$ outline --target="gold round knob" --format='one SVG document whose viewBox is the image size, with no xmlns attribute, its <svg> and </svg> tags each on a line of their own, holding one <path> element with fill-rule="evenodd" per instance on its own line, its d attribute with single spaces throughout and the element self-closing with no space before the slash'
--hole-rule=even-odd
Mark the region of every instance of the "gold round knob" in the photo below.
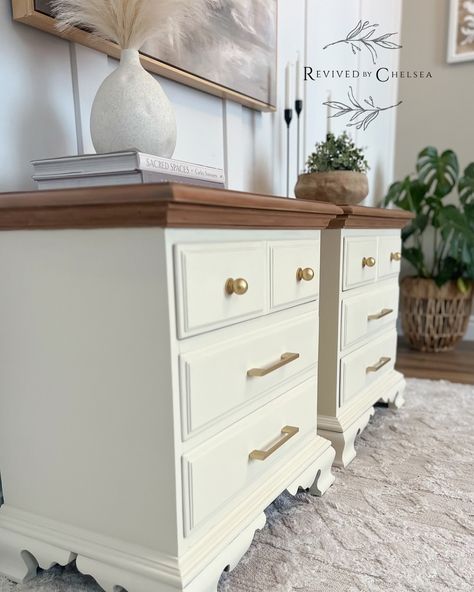
<svg viewBox="0 0 474 592">
<path fill-rule="evenodd" d="M 390 260 L 393 261 L 401 261 L 402 257 L 402 254 L 399 252 L 394 252 L 396 253 L 391 253 Z"/>
<path fill-rule="evenodd" d="M 225 290 L 228 295 L 236 294 L 237 295 L 244 295 L 248 290 L 248 283 L 245 279 L 241 278 L 234 279 L 230 277 L 226 282 L 225 286 Z"/>
<path fill-rule="evenodd" d="M 372 257 L 367 257 L 369 258 L 364 257 L 363 262 L 363 266 L 364 268 L 367 267 L 371 268 L 375 266 L 376 264 L 376 259 Z"/>
<path fill-rule="evenodd" d="M 307 282 L 309 282 L 313 280 L 315 276 L 315 271 L 311 268 L 298 268 L 296 276 L 297 276 L 297 281 L 301 281 L 303 280 Z"/>
</svg>

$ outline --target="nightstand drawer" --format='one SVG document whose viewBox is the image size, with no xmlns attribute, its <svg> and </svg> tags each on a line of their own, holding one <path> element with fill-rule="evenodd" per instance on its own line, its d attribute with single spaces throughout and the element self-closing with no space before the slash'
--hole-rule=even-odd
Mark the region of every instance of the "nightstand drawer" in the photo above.
<svg viewBox="0 0 474 592">
<path fill-rule="evenodd" d="M 265 243 L 242 242 L 222 244 L 210 243 L 195 245 L 178 245 L 175 250 L 176 268 L 176 281 L 178 320 L 178 337 L 186 337 L 259 316 L 265 312 L 269 284 Z"/>
<path fill-rule="evenodd" d="M 400 271 L 401 263 L 401 239 L 398 233 L 396 236 L 382 237 L 379 239 L 378 266 L 378 277 L 381 278 L 398 275 Z"/>
<path fill-rule="evenodd" d="M 192 529 L 200 525 L 223 507 L 229 504 L 234 497 L 244 494 L 249 488 L 261 486 L 262 481 L 279 463 L 287 462 L 307 437 L 316 436 L 317 407 L 316 394 L 316 379 L 311 379 L 286 394 L 233 426 L 183 457 L 183 498 L 185 535 L 189 534 Z"/>
<path fill-rule="evenodd" d="M 387 334 L 350 354 L 344 357 L 340 363 L 341 367 L 340 402 L 341 407 L 377 380 L 392 370 L 393 370 L 396 357 L 397 335 L 395 330 L 390 330 Z"/>
<path fill-rule="evenodd" d="M 341 344 L 341 349 L 348 347 L 359 340 L 369 336 L 383 328 L 395 324 L 398 314 L 398 309 L 399 291 L 398 284 L 394 284 L 378 289 L 370 288 L 370 293 L 344 299 L 342 303 Z"/>
<path fill-rule="evenodd" d="M 308 372 L 313 368 L 315 374 L 318 354 L 318 317 L 315 311 L 275 325 L 267 329 L 248 334 L 243 331 L 241 336 L 227 341 L 216 342 L 213 346 L 180 355 L 180 377 L 182 433 L 185 440 L 211 423 L 251 401 L 289 383 L 298 376 Z"/>
<path fill-rule="evenodd" d="M 344 242 L 343 283 L 343 290 L 347 290 L 355 287 L 374 282 L 377 276 L 377 268 L 378 244 L 377 237 L 345 237 Z"/>
<path fill-rule="evenodd" d="M 271 308 L 276 309 L 297 304 L 316 299 L 319 293 L 320 251 L 320 240 L 311 241 L 288 241 L 270 244 L 271 272 L 272 279 L 271 296 Z"/>
</svg>

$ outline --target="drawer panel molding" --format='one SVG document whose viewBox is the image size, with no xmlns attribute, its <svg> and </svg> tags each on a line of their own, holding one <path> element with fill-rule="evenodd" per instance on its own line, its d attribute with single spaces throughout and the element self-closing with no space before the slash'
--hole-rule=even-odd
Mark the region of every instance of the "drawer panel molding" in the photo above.
<svg viewBox="0 0 474 592">
<path fill-rule="evenodd" d="M 390 371 L 393 370 L 396 356 L 397 335 L 395 330 L 390 330 L 386 335 L 364 346 L 343 358 L 340 363 L 341 367 L 341 392 L 340 394 L 341 406 L 347 403 L 361 392 Z"/>
<path fill-rule="evenodd" d="M 232 504 L 231 500 L 245 490 L 251 488 L 287 458 L 292 459 L 307 438 L 316 437 L 317 423 L 316 380 L 311 379 L 289 392 L 281 399 L 274 401 L 191 452 L 183 456 L 183 492 L 185 535 L 204 522 L 226 504 Z"/>
<path fill-rule="evenodd" d="M 318 315 L 314 312 L 301 315 L 294 320 L 277 323 L 267 328 L 217 343 L 211 346 L 182 354 L 179 358 L 183 440 L 186 440 L 237 410 L 274 391 L 276 396 L 300 377 L 304 380 L 312 368 L 315 373 L 318 354 Z"/>
<path fill-rule="evenodd" d="M 371 288 L 370 293 L 344 298 L 341 305 L 342 310 L 341 335 L 341 350 L 349 347 L 361 340 L 365 339 L 390 326 L 395 326 L 398 313 L 399 291 L 398 284 L 392 283 L 377 289 Z"/>
<path fill-rule="evenodd" d="M 379 260 L 379 278 L 384 278 L 392 276 L 399 276 L 401 265 L 401 241 L 400 236 L 389 236 L 387 237 L 380 237 L 378 254 Z"/>
<path fill-rule="evenodd" d="M 344 240 L 343 282 L 343 290 L 346 290 L 374 282 L 377 276 L 378 254 L 378 248 L 377 237 L 346 237 Z"/>
<path fill-rule="evenodd" d="M 272 278 L 271 289 L 271 309 L 279 309 L 286 306 L 291 306 L 317 299 L 319 295 L 320 251 L 320 241 L 288 241 L 276 243 L 270 243 L 271 274 Z"/>
<path fill-rule="evenodd" d="M 176 252 L 178 311 L 178 335 L 182 338 L 218 328 L 264 314 L 267 306 L 268 278 L 265 243 L 245 243 L 225 244 L 185 245 L 176 247 Z"/>
</svg>

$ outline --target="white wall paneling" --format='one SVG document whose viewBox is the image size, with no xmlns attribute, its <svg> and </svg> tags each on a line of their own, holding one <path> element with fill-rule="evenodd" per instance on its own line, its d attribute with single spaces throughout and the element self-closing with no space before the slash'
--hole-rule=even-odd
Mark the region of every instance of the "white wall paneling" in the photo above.
<svg viewBox="0 0 474 592">
<path fill-rule="evenodd" d="M 278 60 L 279 73 L 278 82 L 278 113 L 275 119 L 277 135 L 275 139 L 278 148 L 274 156 L 276 165 L 275 174 L 275 187 L 280 188 L 281 195 L 286 195 L 286 163 L 287 129 L 283 119 L 283 115 L 285 96 L 285 67 L 288 61 L 295 63 L 298 50 L 303 57 L 305 53 L 305 3 L 285 0 L 279 2 Z M 293 195 L 293 191 L 297 178 L 296 155 L 297 128 L 296 123 L 296 116 L 294 112 L 290 132 L 291 157 L 290 162 L 290 195 Z M 292 75 L 293 102 L 295 98 L 295 85 L 296 75 L 293 68 Z"/>
<path fill-rule="evenodd" d="M 2 191 L 33 188 L 29 160 L 39 157 L 55 156 L 59 154 L 74 154 L 77 148 L 69 47 L 64 41 L 31 28 L 12 22 L 10 1 L 2 0 L 0 4 L 0 106 L 0 179 Z"/>
<path fill-rule="evenodd" d="M 242 113 L 243 107 L 239 104 L 226 100 L 223 103 L 223 119 L 222 123 L 223 131 L 223 153 L 226 176 L 228 185 L 237 190 L 243 190 L 243 179 L 241 174 L 243 157 L 240 147 L 240 143 L 242 138 Z"/>
<path fill-rule="evenodd" d="M 398 71 L 399 51 L 380 50 L 378 64 L 374 66 L 369 53 L 365 50 L 354 55 L 348 45 L 342 44 L 323 50 L 324 45 L 344 38 L 360 19 L 379 24 L 380 32 L 399 32 L 401 24 L 401 0 L 381 3 L 374 0 L 362 0 L 358 1 L 334 0 L 329 3 L 322 0 L 307 0 L 308 15 L 306 24 L 307 54 L 307 64 L 317 70 L 357 70 L 361 76 L 352 78 L 322 78 L 316 82 L 307 82 L 306 87 L 306 154 L 312 150 L 315 142 L 324 139 L 327 129 L 326 108 L 322 104 L 331 92 L 332 99 L 347 103 L 347 92 L 352 85 L 356 97 L 362 100 L 372 95 L 377 105 L 387 106 L 398 102 L 398 83 L 396 79 L 384 84 L 375 79 L 376 67 L 386 67 L 391 71 Z M 371 169 L 369 173 L 370 193 L 365 205 L 374 205 L 380 202 L 393 178 L 393 169 L 396 110 L 386 112 L 365 131 L 346 127 L 347 117 L 334 118 L 330 120 L 331 131 L 338 134 L 347 131 L 359 145 L 365 148 Z M 362 71 L 372 71 L 370 78 L 362 78 Z"/>
<path fill-rule="evenodd" d="M 368 200 L 369 204 L 378 205 L 386 194 L 388 187 L 394 178 L 395 139 L 398 110 L 408 107 L 402 104 L 400 107 L 381 113 L 378 119 L 371 124 L 366 131 L 359 131 L 357 137 L 359 144 L 367 147 L 367 155 L 371 169 L 369 173 L 369 182 L 371 189 Z M 402 4 L 400 0 L 389 2 L 380 2 L 380 0 L 361 0 L 361 18 L 380 25 L 378 31 L 382 34 L 395 32 L 399 34 L 390 39 L 400 44 Z M 379 82 L 374 79 L 375 71 L 371 78 L 359 78 L 358 95 L 362 100 L 372 95 L 377 106 L 386 107 L 399 103 L 399 87 L 398 78 L 390 78 L 389 82 Z M 399 70 L 400 51 L 380 49 L 376 68 L 387 68 L 389 73 L 384 75 L 389 76 Z M 368 52 L 359 53 L 360 59 L 359 66 L 360 70 L 369 70 L 374 68 L 371 58 Z"/>
<path fill-rule="evenodd" d="M 224 163 L 223 136 L 223 101 L 216 97 L 190 88 L 170 80 L 158 78 L 176 111 L 178 130 L 178 140 L 174 157 L 180 160 L 185 160 L 217 167 L 223 167 Z"/>
<path fill-rule="evenodd" d="M 359 68 L 363 66 L 361 55 L 353 56 L 349 48 L 340 45 L 323 52 L 324 45 L 347 33 L 360 17 L 377 22 L 386 30 L 399 30 L 401 0 L 385 3 L 368 0 L 334 0 L 329 3 L 322 0 L 306 0 L 300 3 L 289 0 L 279 0 L 278 78 L 278 112 L 260 113 L 165 79 L 159 79 L 175 108 L 178 122 L 178 141 L 175 158 L 226 168 L 229 188 L 264 193 L 284 194 L 286 190 L 286 127 L 283 120 L 284 70 L 287 61 L 295 61 L 298 50 L 308 63 L 316 68 L 333 69 Z M 103 79 L 116 67 L 117 62 L 96 51 L 76 45 L 12 21 L 10 2 L 5 0 L 0 7 L 0 52 L 9 58 L 0 63 L 1 100 L 0 107 L 0 123 L 3 140 L 0 150 L 0 176 L 3 190 L 32 188 L 29 160 L 33 159 L 93 151 L 89 128 L 90 109 L 96 92 Z M 394 132 L 394 114 L 376 123 L 366 132 L 357 134 L 357 142 L 367 147 L 372 170 L 370 203 L 381 197 L 386 185 L 392 180 Z M 305 85 L 305 112 L 302 129 L 302 161 L 326 132 L 326 108 L 322 105 L 331 89 L 333 98 L 346 96 L 351 80 L 321 80 Z M 396 85 L 379 85 L 372 89 L 371 83 L 359 90 L 364 94 L 373 92 L 383 103 L 396 93 Z M 291 130 L 291 191 L 296 181 L 296 124 L 294 120 Z M 342 118 L 331 120 L 332 130 L 339 132 L 346 128 Z M 396 67 L 399 52 L 390 52 L 390 64 L 384 59 L 384 65 Z"/>
<path fill-rule="evenodd" d="M 307 42 L 307 65 L 313 67 L 315 76 L 316 70 L 327 71 L 346 69 L 352 70 L 358 68 L 358 57 L 353 55 L 349 47 L 342 45 L 336 45 L 326 50 L 323 47 L 345 36 L 355 25 L 359 19 L 360 7 L 360 1 L 333 0 L 329 2 L 322 0 L 307 0 L 308 7 L 307 28 L 306 32 Z M 333 78 L 322 78 L 306 82 L 306 155 L 314 149 L 314 144 L 325 139 L 328 124 L 327 115 L 327 107 L 323 105 L 331 91 L 332 100 L 345 100 L 352 80 Z M 346 129 L 346 122 L 341 118 L 334 118 L 330 120 L 331 131 L 335 133 L 341 133 Z"/>
<path fill-rule="evenodd" d="M 90 118 L 91 108 L 96 94 L 103 81 L 114 69 L 115 65 L 114 61 L 109 59 L 106 55 L 81 45 L 71 43 L 71 70 L 74 92 L 78 153 L 89 154 L 95 152 L 92 142 L 90 131 Z"/>
</svg>

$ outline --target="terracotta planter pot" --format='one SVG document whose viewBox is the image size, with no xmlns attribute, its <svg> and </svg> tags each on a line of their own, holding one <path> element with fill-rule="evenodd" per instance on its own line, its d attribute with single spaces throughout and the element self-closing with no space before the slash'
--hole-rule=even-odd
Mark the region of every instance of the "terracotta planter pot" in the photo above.
<svg viewBox="0 0 474 592">
<path fill-rule="evenodd" d="M 439 288 L 433 280 L 413 277 L 406 277 L 401 284 L 402 325 L 404 333 L 412 348 L 420 351 L 433 352 L 451 351 L 455 346 L 465 335 L 468 325 L 472 309 L 473 290 L 471 286 L 466 294 L 460 292 L 455 282 L 451 281 Z"/>
<path fill-rule="evenodd" d="M 299 175 L 298 182 L 295 188 L 295 194 L 298 198 L 318 201 L 329 202 L 336 204 L 343 204 L 354 205 L 359 203 L 367 197 L 369 190 L 368 180 L 367 175 L 358 172 L 348 171 L 328 171 L 330 172 L 311 173 L 307 173 Z"/>
</svg>

